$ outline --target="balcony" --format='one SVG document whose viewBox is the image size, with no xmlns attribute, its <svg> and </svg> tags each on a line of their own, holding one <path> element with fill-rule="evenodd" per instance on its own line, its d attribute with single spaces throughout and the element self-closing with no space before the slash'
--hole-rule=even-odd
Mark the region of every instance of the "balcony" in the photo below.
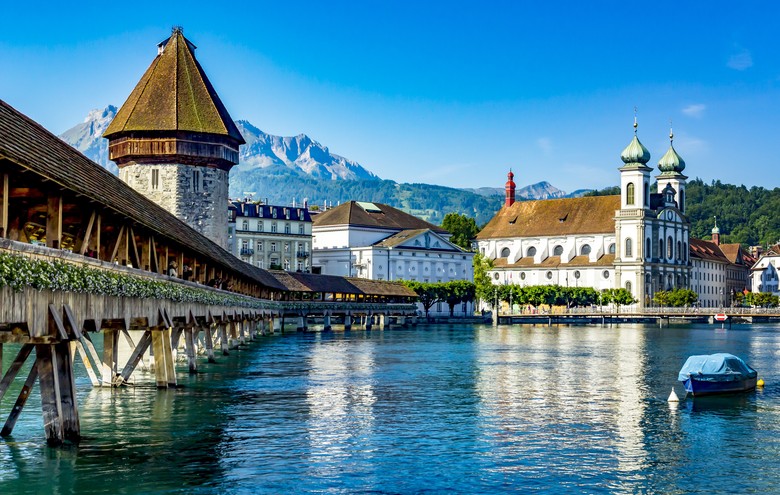
<svg viewBox="0 0 780 495">
<path fill-rule="evenodd" d="M 241 248 L 240 251 L 240 255 L 245 256 L 250 256 L 254 254 L 254 249 L 250 248 Z"/>
<path fill-rule="evenodd" d="M 309 257 L 310 255 L 310 253 L 305 251 L 297 251 L 296 254 L 296 258 L 302 258 L 304 259 Z"/>
</svg>

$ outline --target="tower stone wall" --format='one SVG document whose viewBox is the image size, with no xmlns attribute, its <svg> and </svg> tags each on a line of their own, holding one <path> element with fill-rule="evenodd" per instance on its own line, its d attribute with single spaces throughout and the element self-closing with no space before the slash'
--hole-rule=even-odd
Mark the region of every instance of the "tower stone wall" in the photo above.
<svg viewBox="0 0 780 495">
<path fill-rule="evenodd" d="M 137 191 L 164 208 L 194 229 L 226 249 L 228 242 L 228 172 L 218 168 L 177 164 L 130 164 L 122 167 L 119 173 L 120 179 Z"/>
</svg>

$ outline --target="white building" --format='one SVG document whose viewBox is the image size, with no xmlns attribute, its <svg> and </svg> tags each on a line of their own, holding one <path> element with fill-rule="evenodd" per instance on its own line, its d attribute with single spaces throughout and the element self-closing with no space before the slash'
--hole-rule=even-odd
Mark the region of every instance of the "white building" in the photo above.
<svg viewBox="0 0 780 495">
<path fill-rule="evenodd" d="M 780 297 L 780 287 L 779 283 L 780 273 L 780 244 L 776 244 L 763 252 L 751 270 L 752 292 L 769 292 Z"/>
<path fill-rule="evenodd" d="M 638 306 L 649 305 L 655 291 L 690 287 L 691 268 L 689 260 L 689 222 L 685 215 L 685 163 L 671 145 L 658 164 L 657 193 L 650 193 L 650 154 L 637 138 L 636 134 L 620 156 L 624 164 L 620 169 L 621 195 L 515 202 L 515 186 L 511 170 L 506 185 L 506 200 L 504 206 L 477 236 L 479 251 L 494 262 L 495 270 L 490 274 L 496 284 L 511 283 L 523 286 L 549 284 L 592 287 L 598 290 L 609 288 L 625 288 L 639 301 Z"/>
<path fill-rule="evenodd" d="M 260 268 L 305 272 L 311 272 L 312 221 L 307 207 L 277 206 L 260 204 L 244 201 L 233 201 L 229 207 L 228 242 L 230 252 L 241 259 Z"/>
<path fill-rule="evenodd" d="M 449 241 L 451 235 L 444 229 L 384 204 L 350 201 L 313 217 L 313 270 L 323 274 L 391 281 L 410 280 L 425 282 L 446 282 L 454 280 L 473 281 L 473 253 L 464 250 Z M 440 304 L 431 309 L 431 315 L 448 315 L 450 310 L 446 304 Z M 472 314 L 473 308 L 469 303 L 456 310 L 455 314 Z"/>
</svg>

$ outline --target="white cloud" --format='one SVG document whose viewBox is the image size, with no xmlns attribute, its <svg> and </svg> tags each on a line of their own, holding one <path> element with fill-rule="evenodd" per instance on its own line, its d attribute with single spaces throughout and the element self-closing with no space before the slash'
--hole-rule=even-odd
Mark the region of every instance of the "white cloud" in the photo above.
<svg viewBox="0 0 780 495">
<path fill-rule="evenodd" d="M 740 50 L 731 55 L 727 63 L 727 66 L 732 69 L 742 71 L 750 68 L 753 64 L 752 56 L 749 50 L 745 49 L 738 49 Z"/>
<path fill-rule="evenodd" d="M 541 137 L 537 139 L 537 144 L 542 151 L 547 155 L 551 154 L 553 148 L 551 139 L 546 137 Z"/>
<path fill-rule="evenodd" d="M 682 109 L 682 113 L 688 116 L 696 118 L 700 118 L 703 114 L 706 109 L 706 104 L 691 104 Z"/>
</svg>

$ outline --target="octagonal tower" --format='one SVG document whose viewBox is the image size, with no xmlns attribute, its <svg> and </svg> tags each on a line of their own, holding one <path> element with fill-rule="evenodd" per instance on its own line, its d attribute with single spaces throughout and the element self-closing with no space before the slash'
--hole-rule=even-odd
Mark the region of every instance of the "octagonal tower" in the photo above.
<svg viewBox="0 0 780 495">
<path fill-rule="evenodd" d="M 104 133 L 109 142 L 109 157 L 120 169 L 119 175 L 124 182 L 168 210 L 193 228 L 227 249 L 228 174 L 232 166 L 238 163 L 239 146 L 245 142 L 194 55 L 196 47 L 184 37 L 181 28 L 174 28 L 170 38 L 158 44 L 158 54 Z"/>
</svg>

